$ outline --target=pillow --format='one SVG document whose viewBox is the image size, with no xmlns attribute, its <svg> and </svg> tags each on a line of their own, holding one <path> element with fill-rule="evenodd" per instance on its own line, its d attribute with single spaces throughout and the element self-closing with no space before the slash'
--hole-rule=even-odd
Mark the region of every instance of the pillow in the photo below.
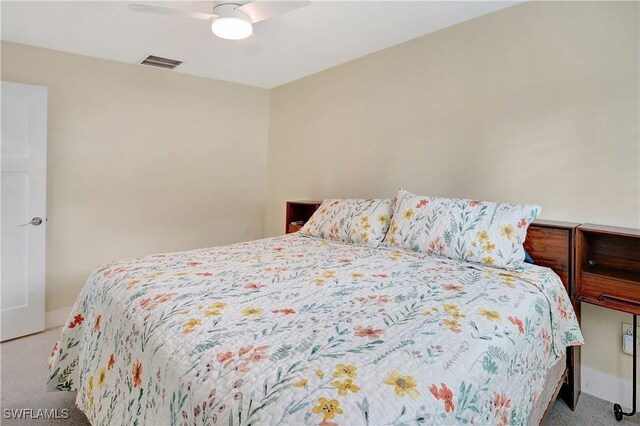
<svg viewBox="0 0 640 426">
<path fill-rule="evenodd" d="M 329 199 L 324 201 L 299 232 L 303 234 L 343 242 L 358 243 L 377 246 L 381 243 L 389 227 L 389 221 L 392 211 L 392 201 L 387 199 Z"/>
<path fill-rule="evenodd" d="M 539 216 L 542 207 L 535 205 L 520 205 L 461 199 L 441 198 L 415 195 L 400 188 L 396 198 L 392 220 L 385 241 L 388 246 L 401 248 L 503 268 L 512 269 L 521 267 L 524 259 L 524 251 L 523 244 L 529 224 Z"/>
<path fill-rule="evenodd" d="M 524 262 L 527 263 L 531 264 L 535 264 L 533 259 L 532 258 L 526 250 L 524 250 Z"/>
</svg>

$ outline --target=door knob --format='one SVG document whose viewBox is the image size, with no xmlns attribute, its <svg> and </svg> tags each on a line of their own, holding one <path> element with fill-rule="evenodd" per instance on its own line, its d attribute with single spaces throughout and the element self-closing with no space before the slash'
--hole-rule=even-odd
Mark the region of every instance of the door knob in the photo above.
<svg viewBox="0 0 640 426">
<path fill-rule="evenodd" d="M 37 226 L 41 225 L 43 221 L 43 219 L 39 217 L 33 217 L 30 222 L 20 225 L 18 226 L 26 226 L 30 225 Z"/>
</svg>

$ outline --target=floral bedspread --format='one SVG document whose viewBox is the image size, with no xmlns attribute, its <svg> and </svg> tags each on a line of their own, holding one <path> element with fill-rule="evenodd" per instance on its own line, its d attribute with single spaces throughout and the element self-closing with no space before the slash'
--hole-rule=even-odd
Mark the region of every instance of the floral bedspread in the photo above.
<svg viewBox="0 0 640 426">
<path fill-rule="evenodd" d="M 483 424 L 524 424 L 548 370 L 569 346 L 583 342 L 569 299 L 558 277 L 550 269 L 527 265 L 522 273 L 383 248 L 331 242 L 295 234 L 285 236 L 220 247 L 119 261 L 102 267 L 89 278 L 51 355 L 49 389 L 78 390 L 77 403 L 93 424 L 159 425 L 164 424 L 373 425 L 478 423 Z"/>
</svg>

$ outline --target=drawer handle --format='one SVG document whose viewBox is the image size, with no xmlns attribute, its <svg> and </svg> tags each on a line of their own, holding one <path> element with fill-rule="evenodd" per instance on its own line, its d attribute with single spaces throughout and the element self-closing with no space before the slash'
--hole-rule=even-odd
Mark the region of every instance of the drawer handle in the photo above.
<svg viewBox="0 0 640 426">
<path fill-rule="evenodd" d="M 635 301 L 619 297 L 604 294 L 600 295 L 598 299 L 601 301 L 609 301 L 623 304 L 628 305 L 635 308 L 640 308 L 640 302 Z"/>
</svg>

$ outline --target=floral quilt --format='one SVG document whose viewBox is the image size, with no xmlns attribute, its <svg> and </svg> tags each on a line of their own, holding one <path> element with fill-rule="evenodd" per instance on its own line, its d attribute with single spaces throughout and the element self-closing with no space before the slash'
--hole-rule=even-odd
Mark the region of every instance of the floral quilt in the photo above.
<svg viewBox="0 0 640 426">
<path fill-rule="evenodd" d="M 517 272 L 417 253 L 323 240 L 298 234 L 179 253 L 160 254 L 116 262 L 98 269 L 88 280 L 50 357 L 49 389 L 78 390 L 76 402 L 93 424 L 162 425 L 166 424 L 283 425 L 375 425 L 480 423 L 485 424 L 525 424 L 549 368 L 564 354 L 566 346 L 582 343 L 582 336 L 567 294 L 557 276 L 550 269 L 529 265 Z"/>
</svg>

